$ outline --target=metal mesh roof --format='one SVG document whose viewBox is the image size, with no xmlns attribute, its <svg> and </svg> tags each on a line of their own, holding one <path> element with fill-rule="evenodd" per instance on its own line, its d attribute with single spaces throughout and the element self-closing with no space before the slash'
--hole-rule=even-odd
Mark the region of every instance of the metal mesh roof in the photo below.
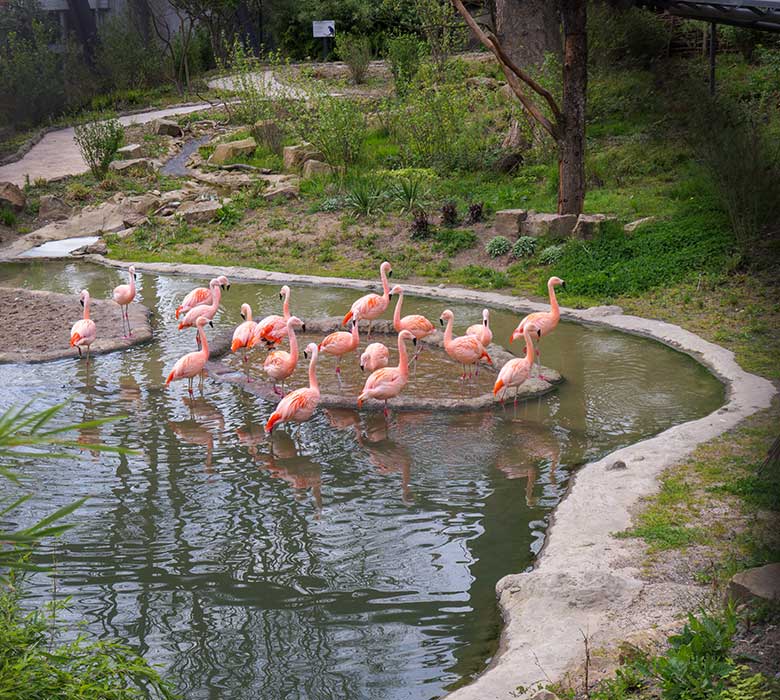
<svg viewBox="0 0 780 700">
<path fill-rule="evenodd" d="M 780 32 L 780 0 L 644 0 L 641 4 L 665 10 L 671 14 L 688 18 L 768 31 Z"/>
</svg>

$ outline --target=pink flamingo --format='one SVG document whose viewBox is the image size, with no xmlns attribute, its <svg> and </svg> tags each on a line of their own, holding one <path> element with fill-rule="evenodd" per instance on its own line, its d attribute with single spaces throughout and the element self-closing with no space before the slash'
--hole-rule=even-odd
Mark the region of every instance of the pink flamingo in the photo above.
<svg viewBox="0 0 780 700">
<path fill-rule="evenodd" d="M 129 284 L 123 285 L 119 285 L 114 288 L 112 295 L 113 300 L 120 306 L 122 312 L 123 332 L 123 337 L 132 336 L 128 312 L 128 305 L 132 302 L 136 295 L 135 278 L 135 267 L 131 264 L 128 269 L 129 279 Z M 127 324 L 127 335 L 124 334 L 125 328 L 125 321 Z"/>
<path fill-rule="evenodd" d="M 403 300 L 403 288 L 399 285 L 395 285 L 391 291 L 391 295 L 398 294 L 398 300 L 394 311 L 393 322 L 393 326 L 396 332 L 403 330 L 407 330 L 411 332 L 414 338 L 413 345 L 417 345 L 419 341 L 435 332 L 435 327 L 433 323 L 424 316 L 417 314 L 407 315 L 401 318 L 401 311 Z M 413 359 L 416 360 L 416 356 L 422 351 L 422 345 Z"/>
<path fill-rule="evenodd" d="M 465 334 L 477 337 L 486 349 L 492 341 L 493 336 L 492 331 L 489 326 L 489 311 L 486 307 L 482 313 L 483 320 L 481 324 L 476 324 L 469 326 Z"/>
<path fill-rule="evenodd" d="M 467 335 L 453 338 L 453 328 L 454 313 L 448 309 L 441 314 L 440 321 L 442 325 L 447 321 L 444 337 L 444 344 L 445 350 L 450 357 L 463 366 L 462 380 L 466 380 L 466 365 L 475 365 L 484 357 L 490 365 L 492 361 L 479 339 L 472 335 Z M 472 371 L 469 371 L 469 379 Z"/>
<path fill-rule="evenodd" d="M 339 331 L 334 332 L 325 337 L 320 343 L 318 347 L 319 352 L 337 356 L 336 373 L 340 380 L 340 365 L 342 356 L 350 352 L 357 350 L 359 345 L 359 315 L 355 315 L 352 320 L 352 327 L 351 332 Z"/>
<path fill-rule="evenodd" d="M 252 319 L 252 311 L 249 304 L 244 303 L 241 307 L 241 316 L 244 321 L 236 327 L 232 336 L 231 351 L 235 353 L 238 349 L 243 349 L 243 363 L 248 361 L 246 353 L 248 346 L 257 325 Z"/>
<path fill-rule="evenodd" d="M 274 391 L 277 392 L 276 382 L 281 382 L 282 386 L 281 395 L 284 396 L 284 382 L 295 370 L 298 360 L 298 345 L 293 326 L 303 327 L 303 322 L 298 317 L 292 316 L 287 321 L 287 335 L 289 339 L 290 347 L 290 352 L 279 350 L 270 353 L 266 358 L 264 362 L 263 369 L 274 381 Z"/>
<path fill-rule="evenodd" d="M 311 418 L 319 403 L 320 393 L 316 375 L 316 364 L 318 356 L 318 349 L 316 343 L 308 343 L 304 354 L 311 353 L 309 368 L 309 386 L 295 390 L 283 398 L 267 422 L 265 427 L 266 433 L 271 433 L 274 427 L 278 423 L 294 421 L 295 422 L 303 422 Z"/>
<path fill-rule="evenodd" d="M 547 312 L 534 312 L 525 316 L 521 321 L 510 337 L 510 343 L 523 334 L 523 329 L 527 323 L 532 322 L 538 328 L 540 339 L 546 335 L 550 334 L 558 325 L 560 318 L 560 309 L 557 300 L 554 288 L 560 286 L 565 289 L 565 281 L 557 277 L 550 277 L 547 284 L 551 309 Z M 536 354 L 537 362 L 537 366 L 540 367 L 540 354 L 538 348 Z"/>
<path fill-rule="evenodd" d="M 209 350 L 204 327 L 210 320 L 204 316 L 200 316 L 195 323 L 200 341 L 200 350 L 195 352 L 191 352 L 184 355 L 176 362 L 165 383 L 166 387 L 173 381 L 188 378 L 188 393 L 193 397 L 193 380 L 195 376 L 200 375 L 200 382 L 201 388 L 203 383 L 203 372 L 206 363 L 209 357 Z"/>
<path fill-rule="evenodd" d="M 83 308 L 83 318 L 75 322 L 71 328 L 70 347 L 77 347 L 79 353 L 79 357 L 82 357 L 82 347 L 86 347 L 86 352 L 87 364 L 89 360 L 90 345 L 96 340 L 96 325 L 90 318 L 89 308 L 90 296 L 88 291 L 85 289 L 81 291 L 79 299 L 80 303 Z"/>
<path fill-rule="evenodd" d="M 189 310 L 177 326 L 179 330 L 196 325 L 196 321 L 202 316 L 213 326 L 213 319 L 219 307 L 221 299 L 221 285 L 217 279 L 212 279 L 209 285 L 212 292 L 212 301 L 207 305 L 202 305 L 196 306 Z M 201 334 L 196 334 L 199 339 Z"/>
<path fill-rule="evenodd" d="M 212 300 L 211 287 L 197 287 L 188 293 L 185 297 L 180 306 L 175 309 L 175 317 L 178 321 L 181 313 L 186 313 L 195 306 L 211 304 Z M 224 276 L 220 276 L 215 278 L 219 283 L 221 288 L 226 291 L 230 289 L 230 284 L 228 278 Z"/>
<path fill-rule="evenodd" d="M 515 387 L 514 405 L 517 406 L 517 393 L 519 388 L 529 377 L 534 361 L 535 352 L 532 339 L 532 334 L 536 334 L 538 338 L 542 335 L 539 327 L 532 322 L 525 324 L 523 332 L 526 343 L 526 356 L 522 358 L 514 358 L 508 361 L 501 369 L 493 389 L 494 396 L 503 389 L 502 403 L 503 405 L 507 391 L 510 387 Z"/>
<path fill-rule="evenodd" d="M 386 261 L 380 265 L 380 275 L 383 288 L 383 295 L 372 293 L 362 296 L 353 303 L 350 310 L 343 319 L 342 325 L 346 325 L 351 319 L 357 315 L 362 319 L 369 321 L 369 325 L 367 337 L 370 340 L 372 321 L 378 319 L 387 309 L 392 295 L 389 289 L 388 276 L 392 276 L 392 268 L 390 263 Z"/>
<path fill-rule="evenodd" d="M 376 342 L 368 345 L 365 349 L 360 358 L 360 367 L 361 371 L 366 371 L 373 372 L 388 365 L 389 361 L 389 350 L 384 344 Z"/>
<path fill-rule="evenodd" d="M 291 292 L 289 286 L 285 285 L 281 287 L 279 295 L 283 302 L 283 316 L 275 315 L 275 314 L 267 316 L 260 321 L 258 323 L 249 346 L 250 348 L 262 341 L 270 347 L 281 342 L 287 336 L 287 321 L 291 316 L 289 303 Z M 303 329 L 305 332 L 305 325 Z"/>
<path fill-rule="evenodd" d="M 398 396 L 407 383 L 409 378 L 407 353 L 404 341 L 415 339 L 409 330 L 402 330 L 398 335 L 398 343 L 399 363 L 397 367 L 387 367 L 376 370 L 368 377 L 363 388 L 357 400 L 357 405 L 360 409 L 364 401 L 368 399 L 385 400 L 384 415 L 388 415 L 387 401 Z"/>
</svg>

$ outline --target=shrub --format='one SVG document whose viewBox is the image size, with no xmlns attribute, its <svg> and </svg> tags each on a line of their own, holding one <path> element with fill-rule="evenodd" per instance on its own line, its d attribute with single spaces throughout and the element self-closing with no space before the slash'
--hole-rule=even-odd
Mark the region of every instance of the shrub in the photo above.
<svg viewBox="0 0 780 700">
<path fill-rule="evenodd" d="M 437 252 L 442 252 L 449 256 L 453 256 L 464 250 L 470 249 L 476 245 L 477 241 L 477 236 L 473 231 L 463 230 L 442 229 L 436 232 L 433 250 Z"/>
<path fill-rule="evenodd" d="M 4 225 L 8 227 L 15 227 L 17 219 L 15 212 L 11 209 L 3 206 L 0 210 L 0 222 Z"/>
<path fill-rule="evenodd" d="M 374 178 L 364 177 L 353 179 L 348 185 L 344 201 L 345 208 L 349 211 L 359 216 L 362 215 L 368 216 L 381 210 L 385 193 L 380 182 Z"/>
<path fill-rule="evenodd" d="M 511 256 L 516 259 L 533 256 L 535 252 L 537 240 L 535 237 L 527 236 L 521 236 L 512 247 Z"/>
<path fill-rule="evenodd" d="M 512 247 L 510 242 L 505 236 L 496 236 L 487 243 L 485 247 L 486 252 L 492 257 L 495 258 L 502 256 L 508 253 Z"/>
<path fill-rule="evenodd" d="M 508 276 L 504 273 L 486 267 L 470 264 L 456 270 L 453 276 L 456 281 L 462 284 L 479 288 L 491 288 L 498 289 L 508 287 L 510 283 Z"/>
<path fill-rule="evenodd" d="M 87 163 L 93 175 L 97 178 L 101 178 L 107 173 L 109 165 L 124 141 L 124 132 L 120 123 L 114 119 L 87 122 L 76 127 L 74 139 L 77 143 L 82 156 Z"/>
<path fill-rule="evenodd" d="M 589 7 L 588 30 L 589 56 L 605 65 L 613 65 L 617 63 L 645 65 L 664 55 L 667 50 L 671 37 L 669 28 L 658 15 L 644 9 L 629 7 L 616 11 L 608 2 L 595 2 Z"/>
<path fill-rule="evenodd" d="M 479 202 L 470 204 L 468 208 L 468 213 L 466 219 L 467 223 L 472 224 L 477 223 L 483 220 L 483 216 L 484 202 Z"/>
<path fill-rule="evenodd" d="M 416 36 L 407 34 L 387 39 L 387 57 L 393 77 L 396 95 L 403 98 L 408 91 L 409 87 L 416 75 L 419 67 L 422 47 L 419 40 Z"/>
<path fill-rule="evenodd" d="M 455 202 L 446 202 L 442 207 L 442 224 L 446 226 L 453 227 L 458 223 L 457 210 L 457 206 Z"/>
<path fill-rule="evenodd" d="M 543 265 L 551 265 L 557 263 L 562 259 L 564 252 L 564 245 L 551 245 L 542 250 L 539 255 L 539 262 Z"/>
<path fill-rule="evenodd" d="M 346 63 L 351 75 L 353 83 L 360 84 L 364 83 L 371 56 L 371 43 L 369 37 L 346 33 L 336 35 L 335 46 L 336 52 L 340 59 Z"/>
<path fill-rule="evenodd" d="M 73 201 L 79 202 L 88 200 L 92 193 L 90 189 L 87 186 L 80 182 L 72 182 L 66 186 L 66 194 L 67 198 Z"/>
<path fill-rule="evenodd" d="M 452 54 L 464 46 L 468 35 L 465 24 L 461 21 L 457 11 L 449 0 L 415 0 L 415 6 L 419 21 L 426 39 L 432 60 L 440 77 L 444 74 L 447 62 Z"/>
<path fill-rule="evenodd" d="M 389 192 L 393 201 L 401 205 L 401 213 L 410 212 L 424 207 L 427 202 L 430 192 L 425 186 L 423 178 L 418 177 L 403 177 L 391 183 Z"/>
<path fill-rule="evenodd" d="M 419 209 L 415 211 L 413 220 L 410 229 L 411 238 L 414 240 L 424 239 L 430 237 L 430 225 L 427 212 L 423 209 Z"/>
</svg>

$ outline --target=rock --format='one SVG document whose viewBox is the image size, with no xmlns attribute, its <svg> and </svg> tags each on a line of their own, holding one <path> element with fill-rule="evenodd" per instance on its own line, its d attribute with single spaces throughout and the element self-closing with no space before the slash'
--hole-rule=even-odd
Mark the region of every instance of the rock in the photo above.
<svg viewBox="0 0 780 700">
<path fill-rule="evenodd" d="M 152 127 L 155 134 L 160 135 L 164 135 L 178 137 L 182 136 L 183 132 L 181 128 L 177 123 L 170 120 L 162 119 L 158 119 L 153 122 Z"/>
<path fill-rule="evenodd" d="M 625 462 L 621 460 L 617 460 L 606 467 L 606 471 L 611 471 L 626 470 L 627 466 Z"/>
<path fill-rule="evenodd" d="M 780 562 L 776 562 L 737 573 L 731 579 L 728 586 L 728 596 L 738 601 L 747 602 L 756 599 L 767 601 L 780 601 Z"/>
<path fill-rule="evenodd" d="M 137 158 L 128 160 L 118 160 L 112 161 L 109 165 L 109 170 L 122 174 L 128 174 L 132 173 L 139 174 L 148 174 L 154 172 L 154 168 L 153 164 L 149 159 L 143 158 Z"/>
<path fill-rule="evenodd" d="M 134 228 L 149 222 L 149 218 L 145 215 L 135 212 L 133 212 L 123 217 L 123 226 L 130 228 Z"/>
<path fill-rule="evenodd" d="M 145 215 L 157 209 L 160 204 L 160 198 L 151 193 L 147 193 L 143 195 L 136 195 L 126 198 L 123 202 L 125 208 L 129 208 L 134 213 Z"/>
<path fill-rule="evenodd" d="M 143 149 L 141 145 L 136 143 L 132 144 L 129 144 L 117 150 L 117 154 L 124 159 L 134 159 L 142 157 L 142 153 Z"/>
<path fill-rule="evenodd" d="M 504 83 L 498 90 L 498 94 L 503 98 L 510 102 L 519 101 L 516 95 L 511 87 L 508 83 Z"/>
<path fill-rule="evenodd" d="M 257 144 L 254 138 L 250 137 L 249 138 L 225 143 L 218 144 L 207 162 L 212 165 L 221 165 L 239 156 L 253 154 L 257 147 Z"/>
<path fill-rule="evenodd" d="M 304 143 L 299 145 L 283 147 L 283 165 L 284 169 L 289 171 L 298 169 L 308 160 L 314 160 L 325 161 L 324 155 L 308 143 Z"/>
<path fill-rule="evenodd" d="M 87 254 L 96 254 L 103 255 L 107 253 L 107 245 L 105 241 L 101 237 L 97 241 L 85 247 L 84 252 Z"/>
<path fill-rule="evenodd" d="M 67 218 L 71 215 L 72 211 L 70 206 L 66 204 L 63 200 L 55 195 L 41 195 L 39 206 L 38 218 L 45 221 L 59 221 Z"/>
<path fill-rule="evenodd" d="M 526 220 L 530 212 L 524 209 L 508 209 L 496 212 L 493 228 L 494 232 L 498 235 L 503 235 L 511 239 L 519 235 L 522 223 Z"/>
<path fill-rule="evenodd" d="M 307 179 L 321 175 L 328 175 L 334 172 L 334 169 L 326 163 L 315 159 L 309 159 L 304 163 L 302 173 L 302 178 Z"/>
<path fill-rule="evenodd" d="M 638 228 L 644 225 L 655 221 L 657 217 L 653 216 L 647 216 L 649 217 L 644 217 L 629 223 L 624 226 L 624 231 L 628 233 L 633 233 Z"/>
<path fill-rule="evenodd" d="M 467 87 L 480 89 L 497 90 L 502 84 L 497 80 L 487 76 L 474 76 L 466 79 L 465 83 Z"/>
<path fill-rule="evenodd" d="M 251 133 L 255 140 L 269 148 L 273 152 L 280 155 L 282 153 L 283 133 L 278 124 L 272 119 L 258 120 L 251 129 Z"/>
<path fill-rule="evenodd" d="M 269 189 L 263 194 L 263 198 L 268 201 L 279 199 L 295 199 L 299 197 L 300 189 L 298 185 L 294 183 L 283 183 Z"/>
<path fill-rule="evenodd" d="M 558 696 L 550 690 L 543 689 L 533 695 L 532 700 L 559 700 Z"/>
<path fill-rule="evenodd" d="M 616 217 L 607 216 L 603 214 L 580 214 L 572 232 L 572 237 L 585 240 L 593 239 L 601 233 L 603 222 L 616 220 Z"/>
<path fill-rule="evenodd" d="M 26 197 L 23 191 L 18 187 L 12 183 L 8 182 L 0 182 L 0 208 L 5 207 L 17 212 L 22 212 L 26 204 Z"/>
<path fill-rule="evenodd" d="M 188 223 L 195 223 L 208 222 L 214 219 L 221 206 L 219 202 L 215 200 L 206 200 L 204 201 L 192 201 L 183 203 L 176 212 L 176 216 L 181 218 Z"/>
<path fill-rule="evenodd" d="M 570 237 L 578 218 L 575 214 L 570 214 L 529 213 L 525 220 L 521 223 L 520 234 L 536 237 L 565 238 Z"/>
</svg>

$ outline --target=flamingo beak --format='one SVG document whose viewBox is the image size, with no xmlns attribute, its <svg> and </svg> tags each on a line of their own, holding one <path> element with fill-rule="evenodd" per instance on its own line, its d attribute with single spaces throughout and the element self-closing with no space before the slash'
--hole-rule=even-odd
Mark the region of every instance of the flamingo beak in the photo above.
<svg viewBox="0 0 780 700">
<path fill-rule="evenodd" d="M 301 329 L 304 334 L 306 331 L 306 325 L 304 321 L 301 326 Z"/>
<path fill-rule="evenodd" d="M 486 328 L 488 326 L 488 322 L 485 318 L 485 320 L 483 320 L 483 324 Z"/>
<path fill-rule="evenodd" d="M 413 337 L 413 344 L 416 348 L 417 345 L 417 341 L 418 342 L 416 337 Z"/>
<path fill-rule="evenodd" d="M 242 312 L 241 311 L 240 315 L 243 320 L 246 320 L 246 317 L 244 313 Z"/>
<path fill-rule="evenodd" d="M 229 291 L 231 285 L 228 283 L 226 286 L 226 290 Z"/>
<path fill-rule="evenodd" d="M 444 326 L 444 322 L 443 318 L 440 318 L 439 320 L 441 325 Z"/>
<path fill-rule="evenodd" d="M 279 296 L 280 300 L 283 300 L 284 297 L 282 293 L 280 293 Z"/>
<path fill-rule="evenodd" d="M 540 338 L 541 338 L 542 334 L 541 329 L 537 329 L 537 337 Z"/>
<path fill-rule="evenodd" d="M 214 328 L 213 321 L 209 321 L 209 326 L 213 328 Z"/>
<path fill-rule="evenodd" d="M 364 370 L 364 365 L 362 364 L 360 364 L 360 369 L 362 373 Z"/>
<path fill-rule="evenodd" d="M 388 277 L 392 277 L 393 271 L 392 273 L 392 268 L 388 273 Z"/>
<path fill-rule="evenodd" d="M 513 332 L 510 337 L 510 341 L 509 339 L 510 344 L 513 343 L 517 336 L 517 331 L 513 331 Z"/>
<path fill-rule="evenodd" d="M 393 295 L 392 293 L 389 293 L 388 298 L 390 300 L 392 299 Z"/>
<path fill-rule="evenodd" d="M 562 281 L 561 285 L 562 289 L 566 290 L 566 282 L 564 281 Z"/>
<path fill-rule="evenodd" d="M 84 300 L 82 299 L 78 300 L 80 301 L 80 304 L 83 308 L 84 306 Z"/>
<path fill-rule="evenodd" d="M 308 359 L 308 351 L 306 350 L 305 349 L 303 353 L 305 358 Z"/>
</svg>

